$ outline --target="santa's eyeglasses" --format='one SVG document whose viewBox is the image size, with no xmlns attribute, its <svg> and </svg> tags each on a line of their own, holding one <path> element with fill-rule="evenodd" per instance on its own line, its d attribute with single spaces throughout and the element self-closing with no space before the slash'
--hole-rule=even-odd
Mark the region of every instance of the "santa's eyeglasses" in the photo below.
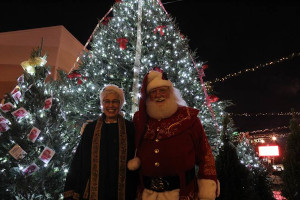
<svg viewBox="0 0 300 200">
<path fill-rule="evenodd" d="M 149 95 L 151 96 L 155 96 L 158 92 L 160 95 L 164 95 L 168 93 L 169 91 L 169 87 L 167 86 L 163 86 L 161 87 L 155 88 L 149 91 Z"/>
</svg>

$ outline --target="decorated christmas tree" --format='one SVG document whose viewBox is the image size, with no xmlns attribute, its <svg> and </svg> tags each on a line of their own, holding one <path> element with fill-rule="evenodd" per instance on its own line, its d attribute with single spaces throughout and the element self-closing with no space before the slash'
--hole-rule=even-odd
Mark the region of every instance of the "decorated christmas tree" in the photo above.
<svg viewBox="0 0 300 200">
<path fill-rule="evenodd" d="M 286 154 L 284 160 L 284 169 L 283 178 L 282 178 L 284 183 L 283 186 L 282 193 L 287 199 L 292 200 L 300 199 L 300 145 L 300 131 L 299 122 L 296 118 L 294 113 L 293 117 L 290 121 L 290 130 L 291 132 L 289 136 L 288 136 L 286 148 Z"/>
<path fill-rule="evenodd" d="M 30 59 L 21 63 L 25 73 L 18 78 L 18 84 L 3 100 L 0 111 L 0 177 L 0 199 L 59 199 L 62 192 L 66 174 L 69 167 L 69 163 L 72 157 L 72 152 L 78 138 L 78 131 L 66 123 L 60 107 L 59 100 L 53 94 L 51 86 L 51 80 L 48 76 L 50 73 L 50 68 L 46 66 L 46 55 L 42 56 L 42 48 L 39 47 L 31 53 Z M 47 76 L 50 81 L 46 82 Z"/>
</svg>

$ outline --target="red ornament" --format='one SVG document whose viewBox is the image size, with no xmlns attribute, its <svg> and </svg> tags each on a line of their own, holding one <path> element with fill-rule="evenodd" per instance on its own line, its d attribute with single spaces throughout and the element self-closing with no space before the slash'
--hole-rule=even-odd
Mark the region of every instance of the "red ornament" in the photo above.
<svg viewBox="0 0 300 200">
<path fill-rule="evenodd" d="M 73 78 L 80 78 L 81 76 L 82 75 L 75 70 L 73 71 L 66 76 L 70 79 Z"/>
<path fill-rule="evenodd" d="M 126 38 L 118 38 L 117 41 L 120 45 L 120 48 L 123 50 L 127 48 L 126 44 L 128 41 L 128 39 Z"/>
<path fill-rule="evenodd" d="M 123 0 L 117 0 L 114 2 L 119 3 L 123 2 L 121 1 Z"/>
<path fill-rule="evenodd" d="M 180 34 L 181 38 L 184 39 L 185 39 L 185 37 L 181 32 Z"/>
<path fill-rule="evenodd" d="M 77 82 L 78 85 L 81 85 L 83 83 L 81 79 L 78 79 Z"/>
<path fill-rule="evenodd" d="M 208 96 L 211 103 L 217 102 L 219 99 L 216 95 L 210 95 Z"/>
<path fill-rule="evenodd" d="M 204 70 L 208 68 L 208 66 L 209 65 L 205 64 L 203 65 L 202 66 L 203 71 Z"/>
<path fill-rule="evenodd" d="M 103 25 L 107 25 L 111 18 L 112 17 L 105 17 L 102 22 Z"/>
<path fill-rule="evenodd" d="M 158 30 L 160 34 L 162 37 L 164 35 L 163 28 L 167 27 L 164 25 L 159 25 L 161 26 L 157 26 L 154 30 L 154 34 L 157 34 Z"/>
</svg>

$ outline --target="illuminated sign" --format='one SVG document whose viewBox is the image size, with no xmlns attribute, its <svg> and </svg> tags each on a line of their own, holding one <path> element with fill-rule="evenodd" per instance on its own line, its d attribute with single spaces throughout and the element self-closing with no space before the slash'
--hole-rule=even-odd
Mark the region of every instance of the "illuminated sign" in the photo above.
<svg viewBox="0 0 300 200">
<path fill-rule="evenodd" d="M 277 146 L 258 146 L 259 154 L 259 156 L 279 156 L 279 147 Z"/>
</svg>

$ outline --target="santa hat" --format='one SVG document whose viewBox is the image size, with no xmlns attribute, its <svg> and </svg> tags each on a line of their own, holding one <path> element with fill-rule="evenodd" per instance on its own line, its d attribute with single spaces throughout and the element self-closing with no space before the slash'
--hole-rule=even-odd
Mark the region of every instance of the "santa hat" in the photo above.
<svg viewBox="0 0 300 200">
<path fill-rule="evenodd" d="M 149 118 L 147 113 L 146 110 L 146 105 L 147 93 L 152 89 L 163 86 L 173 87 L 171 81 L 168 80 L 167 75 L 163 70 L 158 67 L 155 67 L 151 70 L 145 75 L 141 88 L 141 97 L 139 103 L 139 111 L 134 114 L 133 122 L 135 126 L 136 132 L 135 142 L 136 148 L 137 150 L 144 136 L 144 134 L 146 130 L 146 125 Z M 138 157 L 134 157 L 136 158 L 130 160 L 127 165 L 129 170 L 135 170 L 139 168 L 141 163 L 140 159 Z"/>
<path fill-rule="evenodd" d="M 171 81 L 166 78 L 166 74 L 159 71 L 152 70 L 148 73 L 147 84 L 147 90 L 146 88 L 147 93 L 151 90 L 155 88 L 165 86 L 172 87 L 172 85 Z"/>
</svg>

